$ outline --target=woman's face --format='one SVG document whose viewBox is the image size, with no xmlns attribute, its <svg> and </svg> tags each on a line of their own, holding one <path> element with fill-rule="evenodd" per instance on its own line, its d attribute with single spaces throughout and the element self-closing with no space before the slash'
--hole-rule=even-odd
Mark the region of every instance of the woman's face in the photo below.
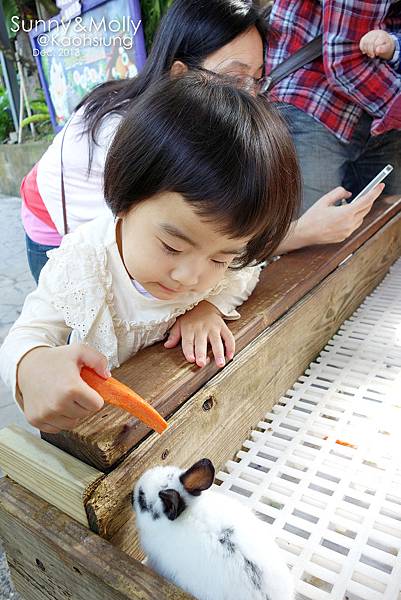
<svg viewBox="0 0 401 600">
<path fill-rule="evenodd" d="M 229 43 L 208 56 L 203 62 L 201 66 L 204 68 L 214 72 L 232 76 L 250 76 L 258 80 L 263 74 L 263 45 L 261 37 L 256 27 L 254 26 L 235 38 Z"/>
</svg>

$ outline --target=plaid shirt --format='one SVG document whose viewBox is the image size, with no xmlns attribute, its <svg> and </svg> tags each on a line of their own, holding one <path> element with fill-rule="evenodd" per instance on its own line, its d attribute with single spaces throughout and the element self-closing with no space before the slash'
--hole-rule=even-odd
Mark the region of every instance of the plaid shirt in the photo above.
<svg viewBox="0 0 401 600">
<path fill-rule="evenodd" d="M 401 1 L 388 0 L 275 0 L 269 22 L 277 35 L 271 33 L 268 39 L 266 69 L 266 74 L 297 50 L 323 32 L 323 57 L 312 62 L 284 79 L 274 87 L 271 93 L 272 99 L 291 104 L 306 112 L 325 126 L 344 142 L 350 141 L 363 110 L 373 117 L 372 133 L 381 133 L 400 126 L 397 118 L 392 123 L 390 107 L 401 94 L 401 79 L 387 62 L 377 59 L 369 59 L 359 51 L 359 39 L 370 30 L 382 28 L 388 31 L 401 30 Z"/>
</svg>

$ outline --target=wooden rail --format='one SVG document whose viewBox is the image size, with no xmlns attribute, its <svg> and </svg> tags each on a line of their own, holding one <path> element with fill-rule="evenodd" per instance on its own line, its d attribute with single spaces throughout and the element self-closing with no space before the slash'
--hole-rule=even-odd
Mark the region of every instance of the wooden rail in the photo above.
<svg viewBox="0 0 401 600">
<path fill-rule="evenodd" d="M 344 260 L 401 211 L 401 200 L 390 207 L 378 201 L 359 230 L 344 243 L 303 249 L 289 254 L 270 264 L 262 274 L 261 280 L 251 297 L 240 309 L 242 317 L 239 321 L 229 324 L 236 338 L 237 352 L 243 349 L 270 325 L 276 321 L 333 271 Z M 163 416 L 168 417 L 177 411 L 190 397 L 215 376 L 218 371 L 213 362 L 202 370 L 186 362 L 180 349 L 166 350 L 161 343 L 141 351 L 112 374 L 130 386 L 157 408 Z M 149 429 L 137 420 L 118 409 L 106 406 L 98 413 L 83 421 L 73 431 L 56 434 L 42 434 L 45 439 L 100 470 L 107 472 L 122 460 L 125 455 L 149 435 Z"/>
</svg>

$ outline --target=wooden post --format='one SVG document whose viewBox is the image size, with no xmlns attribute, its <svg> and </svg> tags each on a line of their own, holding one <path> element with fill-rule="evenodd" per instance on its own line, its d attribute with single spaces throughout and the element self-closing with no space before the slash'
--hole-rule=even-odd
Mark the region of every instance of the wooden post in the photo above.
<svg viewBox="0 0 401 600">
<path fill-rule="evenodd" d="M 191 600 L 190 596 L 152 571 L 144 565 L 128 556 L 66 515 L 12 481 L 5 477 L 0 482 L 0 537 L 5 548 L 14 584 L 18 592 L 27 600 Z"/>
<path fill-rule="evenodd" d="M 26 431 L 16 426 L 11 426 L 0 430 L 0 466 L 5 474 L 24 487 L 55 506 L 88 528 L 88 520 L 85 508 L 85 502 L 103 477 L 103 473 L 84 463 Z"/>
</svg>

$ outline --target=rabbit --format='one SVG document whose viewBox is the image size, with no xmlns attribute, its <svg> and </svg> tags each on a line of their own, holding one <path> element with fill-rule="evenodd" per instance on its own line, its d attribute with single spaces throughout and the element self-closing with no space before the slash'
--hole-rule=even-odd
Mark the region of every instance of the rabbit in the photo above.
<svg viewBox="0 0 401 600">
<path fill-rule="evenodd" d="M 202 459 L 185 471 L 174 466 L 156 467 L 145 472 L 134 487 L 133 501 L 140 541 L 147 558 L 148 566 L 199 600 L 293 600 L 295 592 L 290 572 L 278 546 L 272 539 L 268 525 L 257 518 L 249 509 L 236 500 L 210 488 L 214 479 L 215 471 L 211 460 Z"/>
</svg>

